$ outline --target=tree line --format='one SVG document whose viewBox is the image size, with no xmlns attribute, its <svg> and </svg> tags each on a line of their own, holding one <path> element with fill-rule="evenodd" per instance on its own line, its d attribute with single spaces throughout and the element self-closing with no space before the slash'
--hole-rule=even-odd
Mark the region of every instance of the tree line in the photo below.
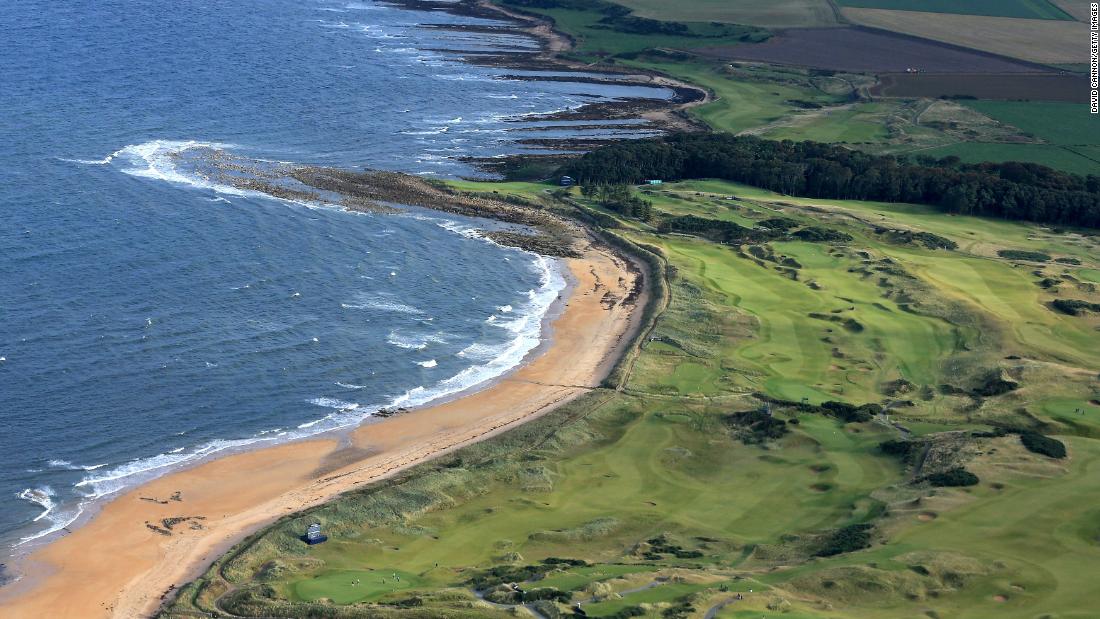
<svg viewBox="0 0 1100 619">
<path fill-rule="evenodd" d="M 750 136 L 723 134 L 677 134 L 661 138 L 619 142 L 593 151 L 565 165 L 562 172 L 585 184 L 636 184 L 648 179 L 679 180 L 683 179 L 716 178 L 749 184 L 787 195 L 818 198 L 903 202 L 932 205 L 948 213 L 1004 218 L 1044 223 L 1100 228 L 1100 176 L 1067 174 L 1038 164 L 1017 162 L 964 164 L 957 158 L 903 157 L 872 154 L 816 142 L 772 141 Z"/>
</svg>

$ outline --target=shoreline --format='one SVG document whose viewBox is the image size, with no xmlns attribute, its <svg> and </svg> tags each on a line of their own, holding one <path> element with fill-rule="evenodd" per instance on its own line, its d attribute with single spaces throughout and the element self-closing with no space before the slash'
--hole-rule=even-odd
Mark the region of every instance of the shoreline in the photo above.
<svg viewBox="0 0 1100 619">
<path fill-rule="evenodd" d="M 186 471 L 218 459 L 304 441 L 329 439 L 343 441 L 356 430 L 409 412 L 442 405 L 490 388 L 514 373 L 543 353 L 552 343 L 553 334 L 552 323 L 562 312 L 567 298 L 571 295 L 576 285 L 575 279 L 561 260 L 515 246 L 519 250 L 551 261 L 550 268 L 565 282 L 557 296 L 542 313 L 539 323 L 539 343 L 525 354 L 519 362 L 497 375 L 454 392 L 440 395 L 426 403 L 407 406 L 387 406 L 370 413 L 357 422 L 327 429 L 315 433 L 280 439 L 276 437 L 264 438 L 257 435 L 225 441 L 249 441 L 244 444 L 231 446 L 181 462 L 163 466 L 160 472 L 109 494 L 91 498 L 80 506 L 80 511 L 73 519 L 63 526 L 23 540 L 10 547 L 4 563 L 0 563 L 0 604 L 11 589 L 18 589 L 27 570 L 20 569 L 27 559 L 37 551 L 70 534 L 94 519 L 104 506 L 115 500 L 163 477 Z M 499 245 L 496 241 L 486 237 L 487 241 Z M 346 209 L 350 213 L 356 213 L 354 209 Z"/>
<path fill-rule="evenodd" d="M 690 116 L 685 112 L 690 108 L 706 104 L 714 99 L 714 94 L 705 88 L 664 74 L 647 70 L 601 64 L 597 65 L 562 58 L 560 54 L 571 51 L 576 43 L 569 35 L 558 30 L 552 20 L 537 14 L 505 7 L 488 0 L 470 0 L 443 7 L 435 6 L 430 8 L 458 15 L 513 23 L 513 27 L 501 29 L 494 26 L 434 24 L 428 22 L 421 27 L 464 32 L 514 32 L 524 34 L 539 42 L 539 51 L 535 53 L 524 51 L 496 52 L 462 52 L 458 50 L 436 50 L 459 53 L 464 63 L 523 71 L 560 71 L 599 74 L 606 78 L 526 76 L 522 79 L 542 79 L 601 83 L 605 81 L 623 85 L 666 88 L 673 93 L 670 99 L 624 99 L 616 101 L 587 103 L 571 110 L 538 115 L 527 120 L 598 120 L 641 119 L 657 129 L 670 132 L 709 130 L 705 123 Z M 424 0 L 386 0 L 391 4 L 411 10 L 425 11 L 427 7 Z M 570 138 L 562 138 L 561 143 L 568 143 Z"/>
<path fill-rule="evenodd" d="M 166 475 L 129 490 L 106 503 L 80 528 L 35 550 L 21 561 L 25 577 L 0 591 L 5 617 L 134 617 L 150 615 L 175 590 L 201 573 L 207 565 L 249 534 L 285 515 L 318 505 L 365 484 L 375 482 L 535 418 L 598 386 L 638 327 L 645 300 L 628 298 L 639 271 L 632 263 L 611 250 L 589 244 L 581 257 L 560 260 L 576 282 L 568 297 L 563 293 L 558 317 L 547 316 L 553 330 L 520 366 L 463 396 L 357 426 L 340 438 L 324 435 L 223 456 Z M 141 497 L 168 498 L 179 491 L 182 501 L 153 502 Z M 612 306 L 607 303 L 608 295 L 618 299 Z"/>
<path fill-rule="evenodd" d="M 260 441 L 204 456 L 93 504 L 73 522 L 51 536 L 29 542 L 26 551 L 0 567 L 0 605 L 3 617 L 82 616 L 146 616 L 155 612 L 179 586 L 202 574 L 208 565 L 248 535 L 284 516 L 332 500 L 362 484 L 374 483 L 538 417 L 600 385 L 639 330 L 650 291 L 643 285 L 639 296 L 634 285 L 644 280 L 645 265 L 606 246 L 596 250 L 590 237 L 582 257 L 555 258 L 555 266 L 566 279 L 566 286 L 541 319 L 540 342 L 519 364 L 479 384 L 391 416 L 371 416 L 356 424 L 270 445 Z M 666 87 L 674 93 L 670 100 L 630 99 L 586 104 L 573 110 L 548 114 L 537 120 L 614 120 L 629 118 L 665 130 L 698 130 L 699 125 L 682 114 L 683 109 L 709 101 L 712 94 L 694 85 L 656 74 L 606 67 L 595 68 L 556 56 L 572 47 L 573 41 L 543 18 L 513 12 L 485 0 L 454 6 L 454 13 L 486 17 L 515 23 L 504 30 L 526 34 L 539 42 L 539 53 L 524 53 L 519 64 L 508 54 L 469 54 L 462 62 L 522 70 L 597 72 L 609 78 L 576 78 L 599 83 Z M 589 329 L 584 347 L 577 347 L 577 329 L 560 334 L 579 355 L 600 355 L 597 363 L 579 364 L 564 353 L 556 337 L 564 322 L 574 322 L 579 311 L 569 305 L 600 290 L 618 287 L 618 297 L 627 301 L 608 308 L 605 294 L 584 312 L 609 311 L 614 328 Z M 388 450 L 372 446 L 373 430 L 383 426 L 388 434 L 405 419 L 440 416 L 450 409 L 469 409 L 487 400 L 481 416 L 464 415 L 462 427 L 440 417 L 432 435 L 412 433 L 393 440 Z M 214 507 L 215 497 L 231 495 L 233 500 L 220 505 L 221 516 L 195 515 L 190 507 Z M 426 10 L 418 0 L 390 0 L 410 10 Z M 557 381 L 529 380 L 530 374 L 571 377 Z M 510 411 L 498 410 L 504 405 L 490 401 L 502 396 L 515 407 Z M 116 539 L 112 532 L 128 524 L 133 530 Z M 596 279 L 593 290 L 581 292 L 589 275 Z M 176 519 L 181 530 L 157 525 Z M 156 502 L 179 492 L 184 500 Z M 461 31 L 465 26 L 425 25 Z M 566 137 L 556 147 L 572 150 Z M 126 569 L 111 560 L 126 557 Z M 182 513 L 163 517 L 169 507 Z M 599 271 L 591 264 L 579 267 L 584 262 L 601 262 Z M 171 485 L 189 488 L 169 491 Z"/>
</svg>

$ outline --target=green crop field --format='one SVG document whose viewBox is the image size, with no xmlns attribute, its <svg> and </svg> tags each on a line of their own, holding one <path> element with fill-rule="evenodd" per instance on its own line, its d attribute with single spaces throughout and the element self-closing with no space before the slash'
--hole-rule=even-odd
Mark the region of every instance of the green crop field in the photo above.
<svg viewBox="0 0 1100 619">
<path fill-rule="evenodd" d="M 744 24 L 766 27 L 786 28 L 795 27 L 817 27 L 835 25 L 837 21 L 835 13 L 827 0 L 738 0 L 734 3 L 727 0 L 688 0 L 684 2 L 672 3 L 665 0 L 617 0 L 618 4 L 630 7 L 640 16 L 653 19 L 695 22 L 718 22 Z"/>
<path fill-rule="evenodd" d="M 1071 16 L 1047 0 L 836 0 L 843 7 L 882 9 L 1006 17 L 1031 19 L 1072 20 Z"/>
<path fill-rule="evenodd" d="M 1078 147 L 1065 147 L 1053 144 L 1020 144 L 966 142 L 921 150 L 916 153 L 936 157 L 955 156 L 968 163 L 1017 161 L 1035 163 L 1061 170 L 1082 175 L 1096 174 L 1100 166 L 1100 158 L 1094 159 L 1089 157 L 1090 149 Z M 1090 153 L 1100 156 L 1100 148 L 1093 148 Z"/>
<path fill-rule="evenodd" d="M 1094 116 L 1089 113 L 1089 105 L 1083 104 L 1044 102 L 981 101 L 966 101 L 965 105 L 1001 122 L 1012 125 L 1048 143 L 1060 145 L 1100 145 L 1100 125 Z"/>
<path fill-rule="evenodd" d="M 667 264 L 668 300 L 621 390 L 599 389 L 537 421 L 301 515 L 286 518 L 234 549 L 163 613 L 173 619 L 216 610 L 240 616 L 427 617 L 572 617 L 578 603 L 588 617 L 899 619 L 920 616 L 1031 619 L 1041 616 L 1082 619 L 1092 614 L 1090 577 L 1100 570 L 1100 475 L 1100 345 L 1097 316 L 1067 316 L 1048 307 L 1051 298 L 1098 298 L 1100 244 L 1094 236 L 1003 221 L 944 215 L 924 206 L 793 198 L 723 181 L 691 181 L 640 189 L 658 216 L 649 224 L 617 216 L 572 191 L 582 208 L 619 219 L 616 235 L 656 250 Z M 692 235 L 657 232 L 660 219 L 686 215 L 763 227 L 780 218 L 793 228 L 814 227 L 848 235 L 851 240 L 813 241 L 794 237 L 751 245 L 723 245 Z M 519 195 L 561 210 L 576 207 L 550 198 L 546 184 L 456 181 L 461 190 Z M 1007 427 L 1031 427 L 1065 442 L 1071 457 L 1061 460 L 1029 452 L 1016 435 L 990 431 Z M 825 401 L 884 405 L 885 414 L 869 421 L 842 421 L 815 407 Z M 980 479 L 972 488 L 936 488 L 920 481 L 920 473 L 962 465 Z M 884 454 L 878 444 L 908 437 L 925 446 L 918 462 Z M 332 540 L 310 548 L 296 539 L 305 522 L 322 521 Z M 785 431 L 763 436 L 734 420 L 755 410 Z M 1050 261 L 1023 264 L 1001 256 L 1004 250 L 1042 252 Z M 909 235 L 919 232 L 956 243 L 956 249 L 929 249 Z M 979 395 L 993 377 L 1008 377 L 1012 388 Z M 761 414 L 762 397 L 785 400 Z"/>
<path fill-rule="evenodd" d="M 767 31 L 735 24 L 720 24 L 708 22 L 691 22 L 686 24 L 691 32 L 690 36 L 645 33 L 622 32 L 608 27 L 600 22 L 606 15 L 596 10 L 579 10 L 560 8 L 538 8 L 525 6 L 524 9 L 553 19 L 557 28 L 570 34 L 576 42 L 572 54 L 584 58 L 637 52 L 654 48 L 688 49 L 716 45 L 735 45 L 750 40 L 759 40 L 767 38 Z"/>
</svg>

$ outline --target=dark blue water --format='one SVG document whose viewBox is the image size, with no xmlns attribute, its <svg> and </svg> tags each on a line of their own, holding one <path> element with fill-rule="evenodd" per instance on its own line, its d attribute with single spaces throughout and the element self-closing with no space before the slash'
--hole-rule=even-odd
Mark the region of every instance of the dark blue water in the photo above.
<svg viewBox="0 0 1100 619">
<path fill-rule="evenodd" d="M 26 0 L 6 5 L 0 17 L 0 423 L 0 540 L 16 544 L 64 526 L 95 499 L 227 448 L 292 438 L 358 422 L 381 406 L 416 405 L 485 381 L 516 365 L 540 341 L 540 321 L 564 284 L 553 262 L 480 240 L 472 231 L 488 224 L 419 211 L 365 215 L 277 200 L 221 186 L 180 165 L 187 153 L 229 153 L 236 157 L 349 167 L 378 167 L 442 175 L 471 173 L 455 156 L 517 152 L 516 116 L 553 111 L 608 97 L 669 95 L 656 89 L 494 79 L 503 71 L 460 63 L 457 54 L 424 49 L 535 49 L 534 42 L 517 35 L 485 35 L 418 28 L 417 23 L 487 23 L 440 12 L 410 12 L 379 4 L 299 0 L 162 2 L 158 0 L 53 2 Z"/>
</svg>

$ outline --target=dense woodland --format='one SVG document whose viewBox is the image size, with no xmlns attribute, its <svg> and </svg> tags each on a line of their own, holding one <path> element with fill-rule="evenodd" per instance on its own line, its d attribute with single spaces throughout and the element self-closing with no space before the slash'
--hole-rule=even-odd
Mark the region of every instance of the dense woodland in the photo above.
<svg viewBox="0 0 1100 619">
<path fill-rule="evenodd" d="M 648 178 L 669 180 L 715 178 L 741 182 L 791 196 L 931 204 L 947 212 L 1064 225 L 1100 228 L 1100 175 L 1078 176 L 1035 164 L 1020 162 L 964 164 L 954 157 L 940 159 L 881 156 L 815 142 L 771 141 L 755 137 L 724 134 L 678 134 L 663 138 L 620 142 L 589 153 L 563 167 L 563 172 L 586 184 L 639 183 Z"/>
</svg>

